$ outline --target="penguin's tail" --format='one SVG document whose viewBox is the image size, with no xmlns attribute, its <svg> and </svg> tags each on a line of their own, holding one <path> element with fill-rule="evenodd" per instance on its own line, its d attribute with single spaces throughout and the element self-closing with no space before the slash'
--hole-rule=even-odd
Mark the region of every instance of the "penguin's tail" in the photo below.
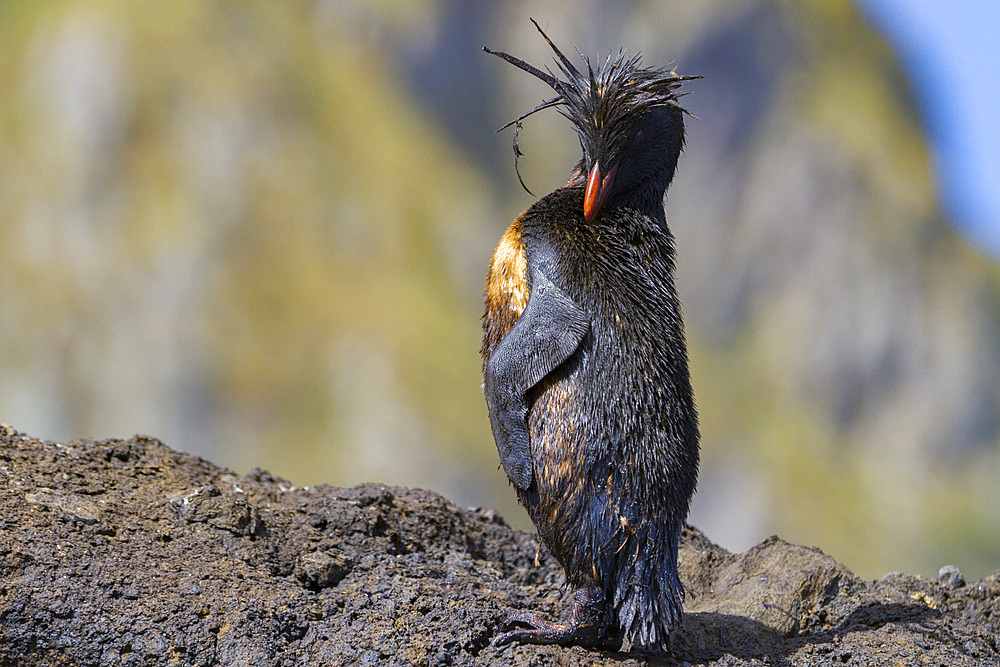
<svg viewBox="0 0 1000 667">
<path fill-rule="evenodd" d="M 612 617 L 633 647 L 664 653 L 669 650 L 669 634 L 682 622 L 684 593 L 678 574 L 677 564 L 680 530 L 658 523 L 645 526 L 629 527 L 621 548 L 611 556 L 610 576 L 604 582 L 606 599 L 610 602 Z"/>
</svg>

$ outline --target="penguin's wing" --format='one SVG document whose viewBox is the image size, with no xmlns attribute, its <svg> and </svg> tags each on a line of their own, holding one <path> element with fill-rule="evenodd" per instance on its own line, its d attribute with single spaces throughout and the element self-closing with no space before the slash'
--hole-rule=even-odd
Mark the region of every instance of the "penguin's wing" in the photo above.
<svg viewBox="0 0 1000 667">
<path fill-rule="evenodd" d="M 510 480 L 521 490 L 530 487 L 533 474 L 529 443 L 527 392 L 575 352 L 589 327 L 589 316 L 537 268 L 532 268 L 532 285 L 529 299 L 519 319 L 492 352 L 484 371 L 484 387 L 492 429 L 502 464 Z"/>
</svg>

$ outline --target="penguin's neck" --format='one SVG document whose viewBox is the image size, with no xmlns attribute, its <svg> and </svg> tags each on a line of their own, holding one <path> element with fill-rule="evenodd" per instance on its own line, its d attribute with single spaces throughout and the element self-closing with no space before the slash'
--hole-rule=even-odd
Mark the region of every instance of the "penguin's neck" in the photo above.
<svg viewBox="0 0 1000 667">
<path fill-rule="evenodd" d="M 610 203 L 638 210 L 656 221 L 665 231 L 667 227 L 664 209 L 664 200 L 665 194 L 673 177 L 675 168 L 673 164 L 664 164 L 662 168 L 655 170 L 646 178 L 636 183 L 627 190 L 616 194 Z"/>
</svg>

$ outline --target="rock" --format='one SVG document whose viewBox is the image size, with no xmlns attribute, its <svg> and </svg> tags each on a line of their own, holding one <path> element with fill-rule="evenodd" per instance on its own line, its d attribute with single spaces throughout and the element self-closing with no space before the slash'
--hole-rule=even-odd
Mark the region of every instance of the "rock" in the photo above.
<svg viewBox="0 0 1000 667">
<path fill-rule="evenodd" d="M 193 489 L 170 500 L 178 517 L 190 523 L 204 523 L 213 527 L 229 531 L 236 535 L 251 535 L 262 529 L 262 523 L 254 507 L 244 498 L 236 494 L 242 494 L 242 490 L 223 492 L 220 487 L 213 484 Z"/>
<path fill-rule="evenodd" d="M 267 665 L 392 664 L 439 665 L 640 665 L 648 658 L 634 653 L 605 654 L 578 648 L 489 645 L 505 617 L 515 609 L 533 609 L 556 618 L 568 612 L 572 593 L 564 588 L 559 567 L 543 549 L 535 565 L 537 545 L 533 535 L 511 529 L 493 510 L 460 509 L 432 492 L 371 484 L 345 489 L 322 485 L 304 490 L 258 469 L 242 477 L 146 437 L 96 442 L 44 443 L 0 425 L 0 665 L 102 664 Z M 750 665 L 997 664 L 1000 658 L 1000 573 L 964 587 L 948 572 L 936 581 L 896 573 L 877 582 L 864 582 L 824 553 L 771 538 L 742 554 L 727 553 L 691 527 L 684 534 L 679 566 L 687 591 L 687 615 L 672 639 L 673 664 Z"/>
<path fill-rule="evenodd" d="M 758 623 L 784 636 L 792 636 L 798 632 L 806 618 L 836 597 L 843 585 L 859 583 L 850 571 L 819 550 L 788 544 L 773 536 L 743 554 L 730 558 L 726 566 L 716 570 L 713 586 L 719 589 L 722 594 L 697 598 L 687 606 L 689 612 L 709 611 L 747 619 Z"/>
<path fill-rule="evenodd" d="M 26 502 L 42 506 L 47 509 L 59 510 L 69 517 L 84 524 L 91 525 L 98 523 L 101 513 L 99 506 L 95 503 L 74 494 L 43 487 L 39 487 L 35 491 L 25 494 L 24 498 Z"/>
<path fill-rule="evenodd" d="M 301 555 L 297 558 L 294 569 L 294 573 L 297 578 L 314 590 L 335 586 L 349 573 L 353 563 L 352 559 L 345 554 L 339 551 L 332 554 L 325 551 L 314 551 Z"/>
<path fill-rule="evenodd" d="M 938 581 L 947 588 L 954 590 L 965 585 L 965 580 L 959 568 L 953 565 L 944 565 L 939 571 L 937 578 Z"/>
</svg>

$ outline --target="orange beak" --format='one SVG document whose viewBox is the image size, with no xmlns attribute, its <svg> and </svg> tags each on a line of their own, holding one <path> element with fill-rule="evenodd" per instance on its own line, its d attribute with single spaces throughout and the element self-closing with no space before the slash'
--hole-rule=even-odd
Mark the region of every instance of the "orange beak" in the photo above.
<svg viewBox="0 0 1000 667">
<path fill-rule="evenodd" d="M 602 179 L 599 163 L 595 162 L 588 178 L 584 199 L 583 210 L 586 222 L 590 223 L 595 219 L 609 194 L 617 167 L 616 163 Z"/>
</svg>

